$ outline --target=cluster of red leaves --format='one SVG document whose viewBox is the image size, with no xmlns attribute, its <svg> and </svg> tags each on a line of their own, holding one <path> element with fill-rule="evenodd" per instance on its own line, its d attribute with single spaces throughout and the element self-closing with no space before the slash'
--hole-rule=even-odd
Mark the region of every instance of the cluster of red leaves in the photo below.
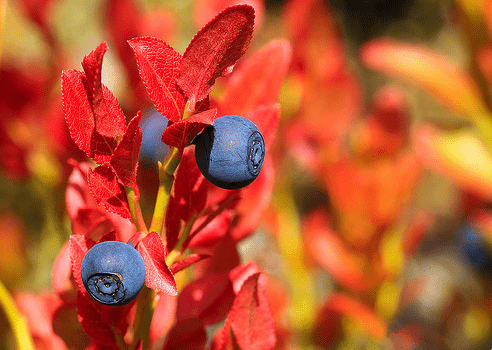
<svg viewBox="0 0 492 350">
<path fill-rule="evenodd" d="M 275 102 L 290 62 L 290 45 L 284 41 L 274 41 L 244 62 L 226 85 L 224 96 L 220 101 L 210 101 L 209 95 L 218 77 L 229 75 L 239 58 L 244 54 L 253 34 L 254 10 L 249 4 L 227 7 L 198 32 L 182 56 L 162 40 L 152 37 L 138 37 L 127 41 L 135 55 L 140 77 L 156 109 L 170 121 L 162 136 L 162 141 L 177 150 L 181 161 L 176 173 L 164 223 L 166 244 L 157 232 L 136 232 L 130 221 L 131 215 L 125 186 L 131 187 L 138 197 L 139 191 L 136 181 L 138 154 L 142 138 L 139 112 L 128 124 L 118 101 L 101 81 L 102 61 L 108 46 L 103 42 L 82 61 L 83 71 L 65 70 L 62 76 L 63 109 L 71 136 L 80 149 L 98 165 L 94 170 L 87 163 L 75 164 L 67 192 L 67 207 L 72 223 L 73 236 L 58 257 L 53 274 L 53 288 L 59 296 L 73 302 L 75 295 L 78 318 L 87 334 L 93 339 L 96 347 L 114 347 L 118 338 L 124 339 L 133 320 L 134 302 L 121 308 L 102 306 L 89 298 L 80 279 L 80 266 L 85 253 L 95 244 L 104 240 L 130 241 L 143 257 L 146 267 L 146 287 L 161 292 L 151 326 L 151 340 L 160 339 L 167 333 L 164 349 L 175 349 L 184 347 L 203 348 L 207 340 L 204 326 L 215 324 L 226 318 L 226 323 L 213 340 L 212 349 L 225 349 L 236 343 L 243 349 L 257 348 L 272 349 L 276 340 L 272 315 L 268 305 L 259 268 L 250 264 L 240 265 L 236 244 L 255 230 L 266 207 L 273 188 L 272 160 L 267 157 L 261 174 L 253 184 L 241 190 L 229 191 L 219 189 L 209 183 L 198 170 L 190 144 L 194 137 L 217 117 L 226 114 L 243 115 L 253 121 L 263 133 L 268 149 L 273 141 L 279 119 L 279 107 Z M 200 277 L 186 286 L 177 299 L 167 298 L 178 294 L 174 274 L 207 257 L 212 257 L 199 273 Z M 168 267 L 165 260 L 168 252 L 177 249 L 178 254 L 191 247 L 195 252 Z M 176 247 L 185 230 L 189 230 L 189 237 Z M 175 309 L 176 324 L 162 319 L 167 316 L 172 317 Z M 165 315 L 158 315 L 158 309 L 165 309 Z M 71 270 L 66 267 L 70 260 Z"/>
</svg>

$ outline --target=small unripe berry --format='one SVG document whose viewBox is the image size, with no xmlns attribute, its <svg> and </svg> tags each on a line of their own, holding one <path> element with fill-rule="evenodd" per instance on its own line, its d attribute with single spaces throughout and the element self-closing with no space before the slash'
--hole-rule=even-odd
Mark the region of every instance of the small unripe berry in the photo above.
<svg viewBox="0 0 492 350">
<path fill-rule="evenodd" d="M 199 169 L 206 179 L 216 186 L 226 189 L 237 189 L 248 185 L 254 181 L 260 172 L 264 160 L 265 152 L 265 144 L 261 133 L 254 123 L 247 119 L 236 115 L 228 115 L 217 118 L 214 122 L 214 125 L 207 126 L 194 140 L 195 147 L 195 158 Z"/>
<path fill-rule="evenodd" d="M 102 304 L 113 306 L 119 306 L 127 304 L 134 300 L 144 285 L 146 272 L 143 258 L 133 246 L 119 241 L 106 241 L 95 245 L 86 253 L 81 265 L 81 277 L 86 290 L 91 297 L 96 301 Z"/>
</svg>

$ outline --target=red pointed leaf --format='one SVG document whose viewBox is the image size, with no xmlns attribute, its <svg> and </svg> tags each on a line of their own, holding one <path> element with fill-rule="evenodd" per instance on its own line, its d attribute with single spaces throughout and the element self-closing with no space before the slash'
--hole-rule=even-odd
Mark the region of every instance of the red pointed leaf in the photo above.
<svg viewBox="0 0 492 350">
<path fill-rule="evenodd" d="M 166 128 L 162 135 L 162 141 L 169 146 L 175 147 L 181 150 L 190 145 L 193 139 L 207 126 L 212 125 L 218 109 L 211 109 L 200 113 L 195 114 L 181 121 L 174 123 Z"/>
<path fill-rule="evenodd" d="M 129 218 L 131 217 L 126 193 L 124 188 L 118 181 L 116 176 L 110 167 L 100 166 L 93 170 L 91 169 L 87 172 L 87 177 L 90 190 L 97 202 L 103 206 L 107 210 L 117 214 L 124 218 Z"/>
<path fill-rule="evenodd" d="M 89 92 L 88 98 L 92 106 L 94 115 L 95 125 L 96 132 L 103 136 L 110 137 L 122 136 L 125 131 L 125 117 L 116 99 L 109 89 L 101 83 L 102 65 L 103 56 L 107 50 L 107 46 L 104 41 L 94 50 L 88 55 L 84 57 L 82 64 L 85 74 Z"/>
<path fill-rule="evenodd" d="M 91 154 L 91 142 L 92 136 L 95 126 L 94 118 L 91 106 L 87 97 L 85 78 L 84 74 L 76 70 L 65 70 L 62 74 L 62 92 L 63 108 L 67 124 L 71 137 L 80 149 L 86 153 L 90 158 Z"/>
<path fill-rule="evenodd" d="M 283 81 L 290 65 L 292 53 L 292 49 L 290 43 L 284 39 L 280 39 L 272 41 L 243 62 L 243 63 L 234 73 L 228 81 L 220 103 L 221 114 L 231 114 L 244 115 L 249 111 L 263 105 L 270 105 L 276 102 Z"/>
<path fill-rule="evenodd" d="M 228 75 L 239 58 L 244 54 L 252 36 L 254 21 L 254 8 L 249 5 L 236 5 L 228 8 L 219 14 L 196 34 L 184 53 L 179 70 L 178 83 L 190 101 L 191 108 L 194 108 L 195 103 L 205 98 L 213 88 L 216 78 Z"/>
<path fill-rule="evenodd" d="M 237 342 L 241 349 L 260 350 L 266 350 L 273 349 L 276 343 L 274 320 L 264 292 L 258 282 L 261 273 L 256 273 L 248 278 L 244 283 L 237 295 L 231 310 L 229 314 L 231 327 L 236 338 Z"/>
<path fill-rule="evenodd" d="M 81 275 L 81 267 L 82 261 L 85 255 L 90 248 L 95 245 L 95 242 L 91 239 L 85 236 L 79 235 L 71 235 L 69 239 L 70 258 L 71 262 L 72 270 L 73 275 L 81 293 L 85 294 L 87 293 L 83 285 Z"/>
<path fill-rule="evenodd" d="M 201 320 L 196 318 L 191 318 L 184 320 L 178 321 L 171 329 L 167 335 L 167 339 L 163 350 L 204 350 L 207 340 L 207 335 L 203 324 Z"/>
<path fill-rule="evenodd" d="M 227 273 L 223 273 L 214 275 L 208 274 L 200 279 L 191 282 L 179 293 L 176 315 L 178 321 L 190 318 L 200 318 L 205 325 L 216 324 L 226 317 L 233 303 L 235 296 L 232 283 Z"/>
<path fill-rule="evenodd" d="M 211 255 L 207 254 L 191 254 L 185 258 L 174 263 L 170 268 L 171 272 L 175 274 L 180 271 L 197 262 L 211 257 Z"/>
<path fill-rule="evenodd" d="M 177 295 L 177 287 L 174 278 L 165 261 L 166 255 L 166 248 L 160 236 L 155 232 L 150 232 L 136 247 L 139 252 L 142 256 L 144 260 L 146 268 L 146 272 L 145 283 L 147 287 L 161 291 L 171 295 Z"/>
<path fill-rule="evenodd" d="M 178 53 L 163 41 L 155 38 L 147 37 L 134 38 L 128 42 L 135 53 L 141 79 L 144 83 L 151 99 L 157 109 L 163 116 L 175 123 L 181 119 L 185 104 L 185 98 L 179 90 L 176 84 L 176 78 L 178 74 L 181 57 Z"/>
<path fill-rule="evenodd" d="M 193 217 L 197 217 L 205 207 L 206 204 L 208 184 L 196 165 L 193 149 L 186 148 L 179 166 L 176 172 L 174 184 L 174 192 L 169 201 L 168 210 L 166 214 L 166 231 L 167 247 L 169 250 L 173 249 L 178 237 L 181 221 L 186 223 Z"/>
<path fill-rule="evenodd" d="M 142 140 L 142 131 L 139 123 L 143 113 L 139 111 L 135 117 L 131 120 L 125 133 L 122 139 L 116 148 L 110 162 L 118 178 L 123 184 L 136 188 L 136 177 L 139 152 Z"/>
</svg>

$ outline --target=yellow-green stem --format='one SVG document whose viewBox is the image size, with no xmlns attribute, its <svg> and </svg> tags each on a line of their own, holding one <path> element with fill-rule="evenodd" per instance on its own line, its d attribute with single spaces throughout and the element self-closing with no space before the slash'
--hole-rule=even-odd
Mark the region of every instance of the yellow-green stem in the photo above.
<svg viewBox="0 0 492 350">
<path fill-rule="evenodd" d="M 150 227 L 150 231 L 154 231 L 162 235 L 163 231 L 163 223 L 167 207 L 174 178 L 173 175 L 181 159 L 182 153 L 178 151 L 178 149 L 171 147 L 162 165 L 159 161 L 159 185 L 153 217 L 152 222 Z"/>
<path fill-rule="evenodd" d="M 129 205 L 130 213 L 134 224 L 136 228 L 137 232 L 143 232 L 147 233 L 148 230 L 144 221 L 139 199 L 136 194 L 133 188 L 129 186 L 125 186 Z"/>
<path fill-rule="evenodd" d="M 34 345 L 24 316 L 20 314 L 15 304 L 13 299 L 4 285 L 0 281 L 0 303 L 9 322 L 11 326 L 17 345 L 17 349 L 22 350 L 35 350 Z"/>
<path fill-rule="evenodd" d="M 135 316 L 134 325 L 134 339 L 132 348 L 133 350 L 141 339 L 142 341 L 142 345 L 141 349 L 145 350 L 150 348 L 149 336 L 150 326 L 152 319 L 154 311 L 154 291 L 148 287 L 144 286 L 137 300 L 137 308 Z"/>
</svg>

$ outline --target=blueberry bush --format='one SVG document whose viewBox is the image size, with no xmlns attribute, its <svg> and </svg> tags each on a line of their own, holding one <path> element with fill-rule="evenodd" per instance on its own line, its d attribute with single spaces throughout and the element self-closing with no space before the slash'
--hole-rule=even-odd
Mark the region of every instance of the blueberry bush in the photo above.
<svg viewBox="0 0 492 350">
<path fill-rule="evenodd" d="M 486 349 L 492 345 L 492 316 L 490 286 L 492 279 L 492 96 L 492 1 L 486 0 L 433 2 L 428 0 L 364 2 L 358 5 L 338 0 L 276 1 L 191 0 L 160 3 L 152 0 L 108 0 L 88 3 L 81 0 L 0 1 L 0 195 L 0 242 L 0 347 L 7 349 L 118 349 L 125 350 L 170 349 L 251 350 L 292 349 Z"/>
</svg>

